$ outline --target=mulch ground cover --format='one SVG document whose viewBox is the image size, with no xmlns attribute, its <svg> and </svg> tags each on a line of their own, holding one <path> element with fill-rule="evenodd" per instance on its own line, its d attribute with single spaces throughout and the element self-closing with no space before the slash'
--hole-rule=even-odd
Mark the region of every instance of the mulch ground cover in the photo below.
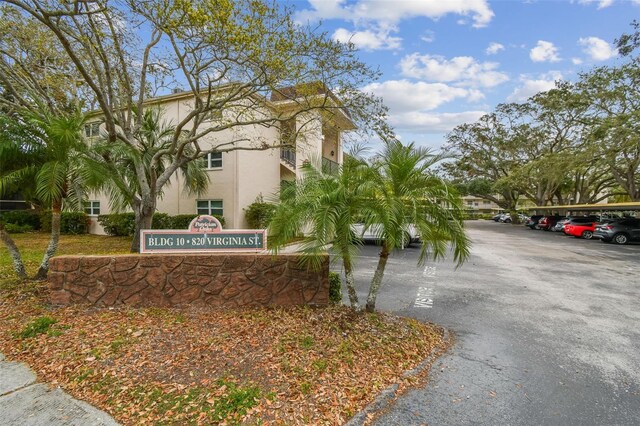
<svg viewBox="0 0 640 426">
<path fill-rule="evenodd" d="M 403 372 L 413 368 L 433 352 L 445 349 L 441 330 L 433 325 L 380 313 L 357 313 L 345 307 L 272 309 L 258 308 L 235 310 L 196 310 L 71 307 L 59 308 L 49 306 L 46 283 L 18 282 L 14 279 L 8 252 L 0 246 L 0 350 L 8 359 L 24 361 L 36 371 L 40 380 L 62 388 L 74 396 L 107 411 L 123 424 L 228 424 L 341 425 L 373 400 L 379 391 L 394 383 L 400 383 L 400 392 L 423 381 L 426 374 L 403 379 Z M 128 238 L 86 236 L 62 236 L 58 254 L 114 254 L 128 252 Z M 48 241 L 46 233 L 15 235 L 29 271 L 35 271 Z"/>
<path fill-rule="evenodd" d="M 40 380 L 61 387 L 73 395 L 103 409 L 124 424 L 282 424 L 290 425 L 342 424 L 373 400 L 379 391 L 394 383 L 400 383 L 401 390 L 418 382 L 420 377 L 402 378 L 402 373 L 414 367 L 433 351 L 444 348 L 441 331 L 435 326 L 380 313 L 356 313 L 346 307 L 269 309 L 259 308 L 235 310 L 197 310 L 70 307 L 56 308 L 46 305 L 46 288 L 31 284 L 28 292 L 3 290 L 0 295 L 0 349 L 8 358 L 25 362 L 37 372 Z"/>
</svg>

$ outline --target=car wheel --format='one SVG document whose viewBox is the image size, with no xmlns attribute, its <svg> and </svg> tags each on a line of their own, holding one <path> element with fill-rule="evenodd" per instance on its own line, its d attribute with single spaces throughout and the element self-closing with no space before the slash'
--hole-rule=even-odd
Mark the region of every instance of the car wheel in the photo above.
<svg viewBox="0 0 640 426">
<path fill-rule="evenodd" d="M 540 230 L 541 229 L 539 225 L 535 225 L 533 229 L 538 230 Z"/>
<path fill-rule="evenodd" d="M 513 221 L 511 219 L 507 219 L 503 222 L 506 223 L 510 223 Z"/>
<path fill-rule="evenodd" d="M 620 233 L 613 236 L 613 242 L 617 243 L 615 244 L 623 245 L 628 243 L 629 239 L 629 238 L 626 234 L 622 233 Z"/>
<path fill-rule="evenodd" d="M 593 232 L 588 230 L 586 230 L 582 232 L 582 238 L 587 240 L 592 239 L 593 235 Z"/>
</svg>

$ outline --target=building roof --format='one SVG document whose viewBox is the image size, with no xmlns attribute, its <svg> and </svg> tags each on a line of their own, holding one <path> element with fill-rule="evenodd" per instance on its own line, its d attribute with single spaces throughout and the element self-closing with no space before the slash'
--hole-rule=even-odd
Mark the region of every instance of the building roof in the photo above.
<svg viewBox="0 0 640 426">
<path fill-rule="evenodd" d="M 292 107 L 300 103 L 296 100 L 306 96 L 317 96 L 322 95 L 332 102 L 330 106 L 337 112 L 332 117 L 338 127 L 342 130 L 353 130 L 357 129 L 350 113 L 342 104 L 338 97 L 334 94 L 322 83 L 286 87 L 281 89 L 274 90 L 271 94 L 269 99 L 257 94 L 252 94 L 251 96 L 262 101 L 266 105 L 275 110 Z M 195 95 L 191 90 L 185 90 L 146 99 L 144 103 L 147 105 L 159 104 L 191 98 Z M 213 88 L 212 91 L 217 92 L 224 91 L 240 84 L 236 82 L 231 82 Z M 88 116 L 93 117 L 103 115 L 101 110 L 89 111 Z M 203 96 L 207 95 L 208 91 L 204 90 L 200 92 Z"/>
<path fill-rule="evenodd" d="M 536 206 L 531 208 L 538 210 L 577 210 L 590 211 L 613 210 L 640 210 L 640 202 L 623 202 L 621 203 L 588 204 L 559 205 Z"/>
</svg>

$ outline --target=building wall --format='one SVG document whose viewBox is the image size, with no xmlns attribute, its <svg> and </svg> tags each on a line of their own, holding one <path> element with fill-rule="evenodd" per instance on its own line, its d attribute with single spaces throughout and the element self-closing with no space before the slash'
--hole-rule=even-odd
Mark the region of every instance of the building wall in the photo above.
<svg viewBox="0 0 640 426">
<path fill-rule="evenodd" d="M 207 191 L 202 195 L 190 194 L 184 191 L 184 180 L 180 172 L 176 172 L 169 183 L 165 186 L 162 197 L 157 201 L 157 211 L 171 215 L 186 214 L 197 214 L 197 200 L 222 200 L 226 228 L 248 228 L 244 213 L 245 209 L 261 194 L 266 201 L 276 200 L 282 179 L 292 179 L 292 173 L 280 164 L 280 149 L 261 150 L 238 150 L 222 154 L 222 167 L 218 169 L 206 170 L 210 180 Z M 342 150 L 339 131 L 331 128 L 324 124 L 320 113 L 300 114 L 296 119 L 296 129 L 299 133 L 296 142 L 296 165 L 294 173 L 298 178 L 303 162 L 309 161 L 321 168 L 322 156 L 340 163 L 342 156 Z M 203 150 L 222 142 L 243 139 L 238 145 L 246 147 L 257 147 L 265 143 L 272 145 L 279 143 L 280 131 L 277 127 L 266 127 L 254 125 L 212 133 L 201 139 L 200 144 Z M 172 100 L 161 105 L 165 120 L 175 125 L 190 112 L 192 102 L 188 100 Z M 89 199 L 100 201 L 101 214 L 109 214 L 109 199 L 106 194 L 97 194 Z M 98 216 L 92 216 L 91 233 L 104 233 L 96 220 Z"/>
</svg>

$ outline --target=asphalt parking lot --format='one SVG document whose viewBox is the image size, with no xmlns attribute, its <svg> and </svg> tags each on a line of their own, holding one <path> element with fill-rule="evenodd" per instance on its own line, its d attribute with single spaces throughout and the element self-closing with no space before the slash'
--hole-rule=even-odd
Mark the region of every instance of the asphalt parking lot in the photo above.
<svg viewBox="0 0 640 426">
<path fill-rule="evenodd" d="M 478 221 L 466 224 L 473 244 L 470 260 L 457 270 L 449 259 L 417 268 L 417 246 L 396 253 L 389 261 L 377 305 L 378 309 L 437 323 L 449 329 L 455 336 L 454 346 L 434 364 L 428 384 L 404 394 L 376 424 L 383 425 L 639 425 L 640 419 L 640 245 L 617 246 L 594 241 L 579 240 L 556 233 L 529 230 L 523 226 Z M 362 303 L 377 260 L 378 247 L 365 244 L 357 261 L 356 280 Z"/>
</svg>

